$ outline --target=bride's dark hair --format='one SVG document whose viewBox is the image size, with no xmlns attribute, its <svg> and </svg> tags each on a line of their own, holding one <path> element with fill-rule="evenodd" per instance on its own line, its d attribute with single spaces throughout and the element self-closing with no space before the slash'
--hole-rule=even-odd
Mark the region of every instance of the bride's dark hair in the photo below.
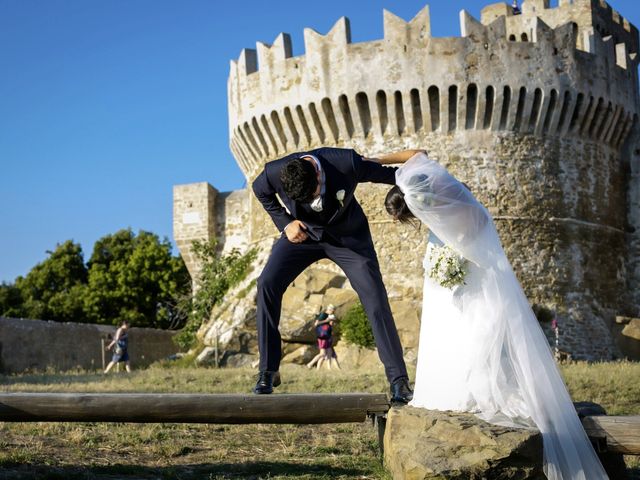
<svg viewBox="0 0 640 480">
<path fill-rule="evenodd" d="M 385 207 L 387 211 L 394 219 L 404 223 L 416 224 L 416 218 L 409 209 L 404 198 L 404 194 L 399 187 L 400 186 L 395 185 L 388 192 L 385 199 Z"/>
</svg>

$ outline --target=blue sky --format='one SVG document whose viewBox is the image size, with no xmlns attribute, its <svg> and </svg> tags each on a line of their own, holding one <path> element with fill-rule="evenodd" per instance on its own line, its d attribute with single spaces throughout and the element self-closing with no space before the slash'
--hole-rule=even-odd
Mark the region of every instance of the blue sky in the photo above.
<svg viewBox="0 0 640 480">
<path fill-rule="evenodd" d="M 350 18 L 353 42 L 382 38 L 382 8 L 410 20 L 426 3 L 430 3 L 433 36 L 459 36 L 458 12 L 465 8 L 479 19 L 480 10 L 491 0 L 401 0 L 323 0 L 318 2 L 246 0 L 241 1 L 187 0 L 0 0 L 0 281 L 12 282 L 46 257 L 46 251 L 69 239 L 81 243 L 87 260 L 97 239 L 122 228 L 143 229 L 172 239 L 172 185 L 205 181 L 223 191 L 244 187 L 244 179 L 228 148 L 226 85 L 230 59 L 236 59 L 243 47 L 255 48 L 255 41 L 271 43 L 281 30 L 292 35 L 294 55 L 304 54 L 302 30 L 308 26 L 325 34 L 341 15 Z M 640 22 L 639 0 L 612 0 L 613 7 L 637 26 Z"/>
</svg>

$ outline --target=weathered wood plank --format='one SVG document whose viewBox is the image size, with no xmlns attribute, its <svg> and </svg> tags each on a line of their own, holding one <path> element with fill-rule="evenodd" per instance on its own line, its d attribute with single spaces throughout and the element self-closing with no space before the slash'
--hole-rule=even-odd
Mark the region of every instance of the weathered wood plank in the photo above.
<svg viewBox="0 0 640 480">
<path fill-rule="evenodd" d="M 272 395 L 204 394 L 73 393 L 0 393 L 0 422 L 34 422 L 38 421 L 67 422 L 104 422 L 244 424 L 255 423 L 292 424 L 348 423 L 364 421 L 371 414 L 384 415 L 390 407 L 385 394 L 354 393 L 336 394 L 276 394 Z M 640 456 L 640 416 L 616 416 L 594 415 L 582 417 L 582 422 L 589 437 L 601 444 L 606 444 L 606 451 Z"/>
<path fill-rule="evenodd" d="M 606 438 L 606 443 L 607 451 L 631 455 L 640 455 L 640 416 L 587 416 L 582 419 L 582 423 L 588 436 L 595 439 L 602 438 Z"/>
<path fill-rule="evenodd" d="M 0 421 L 13 422 L 50 421 L 83 422 L 188 423 L 244 424 L 251 423 L 283 423 L 306 424 L 363 422 L 369 413 L 385 413 L 389 407 L 386 395 L 361 393 L 329 394 L 291 394 L 257 395 L 211 394 L 149 394 L 127 393 L 0 393 Z"/>
</svg>

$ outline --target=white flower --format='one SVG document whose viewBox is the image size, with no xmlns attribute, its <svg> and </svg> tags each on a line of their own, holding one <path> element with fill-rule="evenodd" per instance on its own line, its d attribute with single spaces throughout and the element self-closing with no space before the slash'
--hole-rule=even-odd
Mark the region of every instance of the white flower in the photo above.
<svg viewBox="0 0 640 480">
<path fill-rule="evenodd" d="M 341 209 L 343 207 L 344 207 L 345 190 L 338 190 L 336 194 L 336 199 L 339 201 Z"/>
<path fill-rule="evenodd" d="M 464 279 L 466 275 L 467 260 L 461 257 L 452 249 L 448 246 L 444 245 L 439 247 L 433 247 L 430 252 L 429 259 L 431 266 L 428 276 L 436 281 L 440 285 L 446 288 L 452 289 L 460 285 L 465 284 Z"/>
</svg>

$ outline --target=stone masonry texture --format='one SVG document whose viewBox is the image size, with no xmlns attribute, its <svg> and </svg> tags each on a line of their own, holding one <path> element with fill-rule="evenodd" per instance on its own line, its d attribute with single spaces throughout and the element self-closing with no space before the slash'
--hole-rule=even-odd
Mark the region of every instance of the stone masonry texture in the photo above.
<svg viewBox="0 0 640 480">
<path fill-rule="evenodd" d="M 384 10 L 384 39 L 352 44 L 349 20 L 342 17 L 326 35 L 304 29 L 305 55 L 293 57 L 289 34 L 280 34 L 271 45 L 258 42 L 255 49 L 245 49 L 231 62 L 228 86 L 230 147 L 249 185 L 266 162 L 296 152 L 326 146 L 353 148 L 368 157 L 408 148 L 423 148 L 466 184 L 493 215 L 504 246 L 531 304 L 556 316 L 560 326 L 560 348 L 576 359 L 610 359 L 621 355 L 612 332 L 616 315 L 640 316 L 640 149 L 638 77 L 638 30 L 603 0 L 562 0 L 552 9 L 547 0 L 526 0 L 517 16 L 505 2 L 486 6 L 479 21 L 464 11 L 460 12 L 461 37 L 432 38 L 428 5 L 408 22 Z M 174 188 L 174 231 L 178 246 L 192 274 L 198 270 L 188 246 L 193 239 L 220 239 L 222 249 L 262 244 L 278 235 L 272 223 L 249 190 L 220 194 L 206 183 L 179 186 Z M 368 216 L 389 296 L 420 304 L 426 229 L 393 224 L 383 210 L 386 187 L 362 184 L 356 193 Z M 549 322 L 542 322 L 543 330 L 552 338 Z"/>
<path fill-rule="evenodd" d="M 102 368 L 102 338 L 107 346 L 111 340 L 108 336 L 114 337 L 117 328 L 113 326 L 37 320 L 8 318 L 0 318 L 0 373 L 7 374 L 29 371 L 43 371 L 51 368 L 57 371 L 63 371 L 77 369 L 93 370 Z M 177 348 L 172 339 L 175 332 L 156 329 L 131 327 L 129 331 L 129 352 L 132 369 L 147 366 L 156 361 L 163 359 L 176 352 Z M 112 352 L 105 352 L 106 364 L 111 360 Z"/>
</svg>

